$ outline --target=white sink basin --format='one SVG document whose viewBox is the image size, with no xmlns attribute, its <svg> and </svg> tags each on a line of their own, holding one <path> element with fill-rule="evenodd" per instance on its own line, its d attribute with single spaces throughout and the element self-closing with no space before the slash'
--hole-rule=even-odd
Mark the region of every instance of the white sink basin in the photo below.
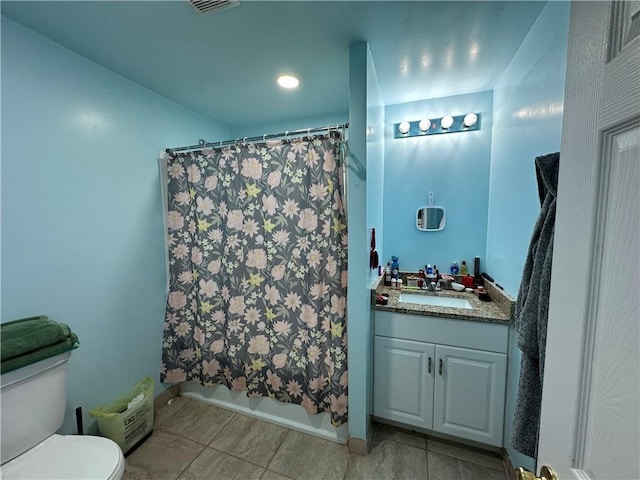
<svg viewBox="0 0 640 480">
<path fill-rule="evenodd" d="M 399 303 L 410 303 L 424 305 L 469 309 L 473 308 L 469 301 L 463 298 L 454 298 L 450 297 L 426 295 L 407 293 L 401 293 L 399 297 Z"/>
</svg>

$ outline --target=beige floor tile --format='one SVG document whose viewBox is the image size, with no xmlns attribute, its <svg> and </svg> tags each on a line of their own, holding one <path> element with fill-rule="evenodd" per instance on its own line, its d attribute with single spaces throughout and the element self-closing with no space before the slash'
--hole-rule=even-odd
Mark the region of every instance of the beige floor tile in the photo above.
<svg viewBox="0 0 640 480">
<path fill-rule="evenodd" d="M 458 460 L 455 458 L 429 451 L 427 452 L 428 474 L 428 480 L 460 480 L 460 474 L 458 466 Z"/>
<path fill-rule="evenodd" d="M 157 430 L 143 444 L 126 458 L 125 480 L 175 480 L 200 453 L 204 447 L 197 443 L 184 438 Z"/>
<path fill-rule="evenodd" d="M 374 445 L 386 439 L 407 445 L 423 449 L 426 449 L 426 436 L 422 434 L 409 431 L 380 423 L 375 422 L 372 426 L 372 442 Z"/>
<path fill-rule="evenodd" d="M 386 480 L 390 479 L 399 480 L 414 480 L 427 478 L 427 460 L 425 450 L 388 440 L 384 440 L 373 447 L 369 455 L 363 456 L 352 454 L 349 459 L 345 480 Z"/>
<path fill-rule="evenodd" d="M 495 454 L 489 452 L 485 453 L 476 449 L 453 445 L 449 443 L 440 441 L 429 437 L 427 440 L 427 449 L 441 454 L 487 467 L 491 469 L 503 471 L 503 466 L 502 459 Z"/>
<path fill-rule="evenodd" d="M 179 480 L 259 480 L 265 469 L 256 465 L 234 457 L 227 454 L 207 447 L 189 466 L 179 478 Z"/>
<path fill-rule="evenodd" d="M 269 465 L 268 469 L 296 480 L 339 480 L 343 478 L 348 464 L 349 455 L 345 446 L 291 430 L 287 435 L 273 459 Z"/>
<path fill-rule="evenodd" d="M 475 480 L 479 479 L 488 480 L 508 480 L 504 472 L 496 470 L 486 467 L 462 460 L 458 460 L 460 472 L 460 480 Z"/>
<path fill-rule="evenodd" d="M 173 398 L 170 404 L 167 404 L 160 408 L 155 412 L 155 426 L 160 426 L 171 416 L 178 411 L 185 407 L 186 404 L 191 401 L 187 398 L 178 396 L 178 397 Z"/>
<path fill-rule="evenodd" d="M 273 472 L 269 470 L 265 470 L 265 471 L 261 479 L 262 480 L 291 480 L 289 478 L 275 472 Z"/>
<path fill-rule="evenodd" d="M 209 446 L 255 464 L 267 467 L 288 432 L 286 428 L 243 415 L 236 414 L 213 440 Z"/>
<path fill-rule="evenodd" d="M 230 411 L 187 398 L 187 402 L 180 405 L 179 408 L 160 425 L 161 429 L 187 438 L 202 444 L 207 444 L 215 437 L 235 414 Z"/>
</svg>

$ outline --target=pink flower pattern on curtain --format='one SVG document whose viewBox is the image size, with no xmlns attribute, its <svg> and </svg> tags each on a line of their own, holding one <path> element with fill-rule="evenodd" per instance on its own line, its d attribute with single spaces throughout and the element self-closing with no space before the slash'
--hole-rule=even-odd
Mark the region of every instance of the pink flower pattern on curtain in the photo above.
<svg viewBox="0 0 640 480">
<path fill-rule="evenodd" d="M 222 384 L 235 391 L 246 391 L 249 397 L 267 396 L 283 402 L 299 404 L 312 414 L 328 411 L 335 426 L 347 422 L 347 397 L 348 389 L 346 335 L 347 239 L 346 220 L 341 197 L 339 155 L 340 133 L 331 134 L 197 151 L 171 155 L 168 164 L 168 220 L 170 283 L 164 328 L 162 382 L 196 381 L 205 386 Z"/>
</svg>

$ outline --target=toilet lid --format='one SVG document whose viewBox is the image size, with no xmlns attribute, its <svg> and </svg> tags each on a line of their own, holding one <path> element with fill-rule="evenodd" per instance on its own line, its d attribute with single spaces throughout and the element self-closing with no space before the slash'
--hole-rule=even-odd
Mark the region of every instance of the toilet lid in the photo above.
<svg viewBox="0 0 640 480">
<path fill-rule="evenodd" d="M 70 436 L 54 434 L 38 445 L 2 466 L 2 479 L 30 479 L 34 480 L 57 479 L 109 480 L 122 478 L 125 462 L 122 452 L 116 443 L 106 438 L 91 436 Z"/>
</svg>

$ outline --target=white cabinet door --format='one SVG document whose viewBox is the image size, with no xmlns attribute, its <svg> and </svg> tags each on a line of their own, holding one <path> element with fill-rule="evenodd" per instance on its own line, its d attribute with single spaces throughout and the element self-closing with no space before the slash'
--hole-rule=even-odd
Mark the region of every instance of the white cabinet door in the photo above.
<svg viewBox="0 0 640 480">
<path fill-rule="evenodd" d="M 375 416 L 424 428 L 431 429 L 433 425 L 433 388 L 435 364 L 435 348 L 434 344 L 375 336 L 374 354 L 374 389 L 373 412 Z"/>
<path fill-rule="evenodd" d="M 498 353 L 438 345 L 436 349 L 435 388 L 434 430 L 491 445 L 502 446 L 506 366 L 506 355 Z"/>
</svg>

